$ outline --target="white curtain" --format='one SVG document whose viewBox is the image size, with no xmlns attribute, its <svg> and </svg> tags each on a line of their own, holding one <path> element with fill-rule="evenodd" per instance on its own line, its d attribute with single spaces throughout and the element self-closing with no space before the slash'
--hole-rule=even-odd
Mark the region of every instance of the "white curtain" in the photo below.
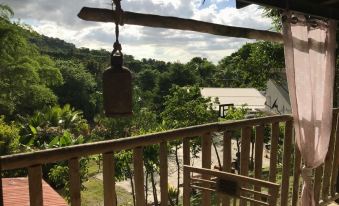
<svg viewBox="0 0 339 206">
<path fill-rule="evenodd" d="M 336 22 L 332 20 L 316 20 L 307 18 L 303 15 L 293 14 L 290 12 L 286 12 L 283 17 L 283 30 L 285 50 L 285 60 L 287 77 L 295 129 L 296 141 L 301 152 L 304 164 L 302 171 L 303 183 L 303 188 L 301 202 L 303 206 L 311 206 L 315 205 L 313 193 L 312 180 L 312 169 L 318 167 L 323 163 L 327 153 L 331 130 L 333 99 L 333 91 L 335 70 L 336 26 Z"/>
</svg>

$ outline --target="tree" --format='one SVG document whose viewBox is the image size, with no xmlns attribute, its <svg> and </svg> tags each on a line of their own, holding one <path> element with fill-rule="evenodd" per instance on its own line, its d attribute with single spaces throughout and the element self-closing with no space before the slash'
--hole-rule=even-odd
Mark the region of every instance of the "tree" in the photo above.
<svg viewBox="0 0 339 206">
<path fill-rule="evenodd" d="M 62 105 L 67 104 L 71 105 L 77 109 L 82 110 L 86 119 L 92 121 L 95 115 L 98 111 L 100 107 L 100 103 L 98 97 L 96 94 L 96 81 L 90 73 L 86 71 L 84 67 L 81 63 L 77 63 L 73 61 L 63 61 L 59 60 L 61 61 L 57 61 L 57 65 L 60 69 L 60 71 L 64 80 L 64 83 L 58 87 L 55 88 L 55 92 L 59 98 L 59 103 Z"/>
<path fill-rule="evenodd" d="M 253 43 L 246 44 L 242 47 L 236 52 L 227 57 L 223 58 L 218 64 L 219 70 L 216 81 L 221 82 L 221 86 L 228 87 L 253 87 L 262 90 L 266 90 L 266 84 L 269 79 L 273 79 L 277 81 L 281 81 L 284 77 L 281 69 L 284 68 L 284 54 L 283 47 L 279 44 L 261 41 Z M 222 78 L 226 78 L 224 82 Z"/>
<path fill-rule="evenodd" d="M 17 114 L 30 114 L 41 107 L 41 105 L 55 105 L 57 98 L 52 92 L 51 88 L 62 83 L 62 77 L 58 69 L 56 68 L 54 62 L 49 57 L 40 55 L 36 48 L 27 41 L 20 27 L 9 22 L 0 21 L 0 113 L 7 115 L 5 116 L 13 117 Z"/>
<path fill-rule="evenodd" d="M 217 120 L 217 115 L 212 109 L 212 105 L 210 99 L 206 99 L 201 96 L 200 88 L 197 86 L 189 87 L 185 87 L 173 86 L 170 90 L 169 95 L 165 97 L 164 110 L 160 115 L 164 123 L 165 129 L 170 129 L 184 127 L 206 123 L 213 122 Z M 181 146 L 181 141 L 176 141 L 171 143 L 175 150 L 171 150 L 174 154 L 177 167 L 178 174 L 177 181 L 177 189 L 178 191 L 176 199 L 176 205 L 178 205 L 179 198 L 180 172 L 180 165 L 178 155 L 178 151 Z M 198 151 L 197 147 L 199 146 L 198 142 L 194 142 L 191 148 L 194 155 Z"/>
</svg>

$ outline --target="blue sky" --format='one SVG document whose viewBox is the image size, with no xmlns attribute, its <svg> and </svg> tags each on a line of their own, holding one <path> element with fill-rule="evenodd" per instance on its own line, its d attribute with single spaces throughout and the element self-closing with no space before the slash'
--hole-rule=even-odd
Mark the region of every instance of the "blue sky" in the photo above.
<svg viewBox="0 0 339 206">
<path fill-rule="evenodd" d="M 106 8 L 111 8 L 111 0 L 60 0 L 56 1 L 46 0 L 3 0 L 2 2 L 12 7 L 15 13 L 15 17 L 27 24 L 31 25 L 33 29 L 42 34 L 52 37 L 59 38 L 72 43 L 79 47 L 85 47 L 93 49 L 102 49 L 111 50 L 114 39 L 114 25 L 110 23 L 103 23 L 87 22 L 78 18 L 77 14 L 83 6 Z M 137 58 L 151 58 L 174 62 L 186 62 L 196 56 L 205 57 L 214 62 L 218 62 L 222 58 L 230 54 L 235 51 L 247 42 L 252 42 L 251 40 L 223 37 L 186 31 L 168 30 L 156 28 L 150 28 L 139 26 L 126 25 L 121 28 L 120 40 L 122 44 L 124 53 L 133 55 Z M 188 18 L 227 25 L 247 27 L 266 30 L 271 28 L 271 21 L 262 16 L 262 12 L 257 6 L 253 5 L 239 10 L 235 9 L 235 0 L 207 0 L 203 5 L 201 0 L 122 0 L 122 6 L 124 10 L 137 12 Z"/>
</svg>

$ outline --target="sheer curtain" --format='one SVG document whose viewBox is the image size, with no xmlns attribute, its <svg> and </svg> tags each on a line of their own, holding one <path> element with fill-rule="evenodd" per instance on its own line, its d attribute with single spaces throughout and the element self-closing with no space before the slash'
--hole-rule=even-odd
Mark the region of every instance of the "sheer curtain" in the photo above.
<svg viewBox="0 0 339 206">
<path fill-rule="evenodd" d="M 296 141 L 301 152 L 304 164 L 302 171 L 303 183 L 303 188 L 301 202 L 303 206 L 310 206 L 315 205 L 313 193 L 312 180 L 312 169 L 317 167 L 323 163 L 327 153 L 331 130 L 333 99 L 333 91 L 335 70 L 336 24 L 335 20 L 318 20 L 307 18 L 303 15 L 293 14 L 290 12 L 286 12 L 283 17 L 283 30 L 285 50 L 285 60 L 287 77 L 295 129 Z"/>
</svg>

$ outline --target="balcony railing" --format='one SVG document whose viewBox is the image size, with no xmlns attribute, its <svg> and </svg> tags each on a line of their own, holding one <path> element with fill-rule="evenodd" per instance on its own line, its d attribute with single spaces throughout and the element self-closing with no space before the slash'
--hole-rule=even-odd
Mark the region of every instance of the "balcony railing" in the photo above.
<svg viewBox="0 0 339 206">
<path fill-rule="evenodd" d="M 241 131 L 241 153 L 239 174 L 245 176 L 251 176 L 257 179 L 264 179 L 271 182 L 280 184 L 279 202 L 281 206 L 291 205 L 296 206 L 300 192 L 300 174 L 301 158 L 297 148 L 294 143 L 293 132 L 293 121 L 291 115 L 280 115 L 246 120 L 227 122 L 220 122 L 195 126 L 138 136 L 66 147 L 13 155 L 1 156 L 1 171 L 23 168 L 28 168 L 30 206 L 43 206 L 42 178 L 42 165 L 67 160 L 69 166 L 70 202 L 72 206 L 81 206 L 80 192 L 81 188 L 79 165 L 79 159 L 90 155 L 103 154 L 103 172 L 104 206 L 116 206 L 115 191 L 114 170 L 114 153 L 124 150 L 133 150 L 133 159 L 136 205 L 140 206 L 145 205 L 143 156 L 143 147 L 156 144 L 160 144 L 160 180 L 161 206 L 168 206 L 168 159 L 167 142 L 181 140 L 183 145 L 183 165 L 190 165 L 191 161 L 190 148 L 190 141 L 194 138 L 202 138 L 202 168 L 211 168 L 211 149 L 213 134 L 223 132 L 223 162 L 222 171 L 231 172 L 232 151 L 231 139 L 234 131 Z M 336 190 L 339 161 L 339 141 L 335 141 L 339 135 L 338 124 L 338 115 L 339 109 L 335 109 L 331 141 L 325 164 L 315 170 L 314 190 L 317 202 L 323 206 L 339 197 Z M 269 128 L 271 146 L 270 150 L 269 173 L 266 179 L 262 176 L 265 128 Z M 191 193 L 187 183 L 189 173 L 184 173 L 183 204 L 188 206 Z M 280 142 L 283 141 L 282 169 L 281 182 L 277 180 L 277 172 L 281 168 L 277 165 L 279 160 L 278 149 Z M 250 150 L 251 138 L 255 140 L 254 169 L 251 173 L 249 169 L 250 161 Z M 211 191 L 202 191 L 202 205 L 211 205 Z M 233 201 L 239 201 L 234 198 L 227 196 L 222 198 L 221 204 L 227 206 Z M 283 137 L 279 137 L 281 124 L 284 128 Z M 246 200 L 240 200 L 240 205 L 245 205 Z M 260 187 L 254 187 L 254 191 L 260 191 Z M 201 177 L 209 181 L 207 176 Z"/>
</svg>

